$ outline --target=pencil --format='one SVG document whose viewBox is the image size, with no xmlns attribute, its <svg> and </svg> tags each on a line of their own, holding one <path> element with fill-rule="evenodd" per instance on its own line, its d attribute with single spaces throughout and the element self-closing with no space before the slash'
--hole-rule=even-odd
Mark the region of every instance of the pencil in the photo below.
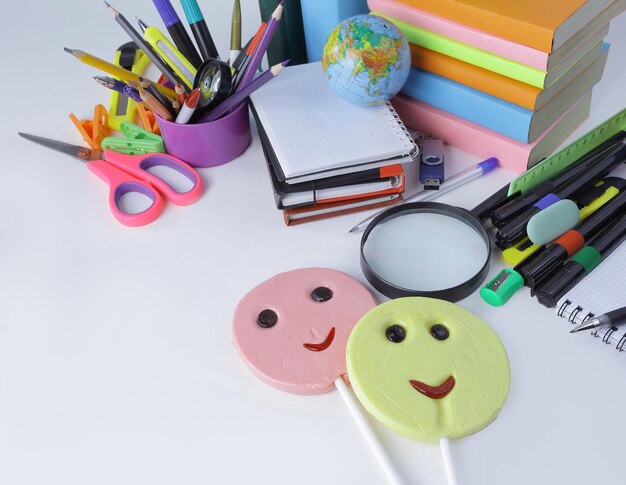
<svg viewBox="0 0 626 485">
<path fill-rule="evenodd" d="M 260 64 L 269 44 L 271 41 L 281 19 L 284 8 L 283 6 L 284 0 L 281 0 L 274 12 L 268 21 L 261 36 L 257 47 L 251 57 L 247 66 L 244 71 L 240 81 L 238 81 L 237 91 L 241 89 L 253 79 L 257 68 Z"/>
<path fill-rule="evenodd" d="M 126 82 L 133 81 L 138 83 L 140 76 L 132 72 L 121 67 L 84 52 L 85 51 L 74 49 L 64 48 L 65 51 L 71 54 L 80 61 L 95 68 L 105 72 Z M 160 84 L 153 83 L 162 93 L 169 97 L 175 97 L 176 93 L 172 90 Z"/>
<path fill-rule="evenodd" d="M 163 106 L 150 92 L 140 87 L 138 89 L 142 100 L 153 113 L 168 121 L 172 121 L 174 118 L 172 114 L 167 107 Z"/>
<path fill-rule="evenodd" d="M 163 105 L 167 107 L 171 105 L 172 99 L 164 95 L 158 91 L 158 89 L 147 80 L 141 77 L 139 79 L 139 85 L 144 89 L 148 91 Z"/>
<path fill-rule="evenodd" d="M 143 37 L 136 31 L 130 22 L 105 0 L 105 2 L 111 14 L 115 20 L 131 38 L 135 43 L 150 59 L 154 64 L 174 85 L 178 83 L 182 84 L 186 88 L 184 81 L 167 65 L 149 43 L 145 41 Z"/>
<path fill-rule="evenodd" d="M 250 94 L 258 89 L 274 77 L 278 75 L 286 67 L 290 60 L 287 60 L 270 68 L 257 77 L 252 81 L 225 100 L 214 109 L 209 112 L 206 116 L 201 119 L 201 122 L 207 122 L 215 120 L 233 109 L 247 98 Z"/>
</svg>

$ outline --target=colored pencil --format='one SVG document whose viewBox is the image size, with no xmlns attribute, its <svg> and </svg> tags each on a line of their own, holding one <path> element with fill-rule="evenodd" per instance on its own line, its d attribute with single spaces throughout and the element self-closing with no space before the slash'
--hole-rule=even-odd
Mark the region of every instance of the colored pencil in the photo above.
<svg viewBox="0 0 626 485">
<path fill-rule="evenodd" d="M 278 75 L 290 61 L 288 60 L 273 66 L 264 72 L 224 101 L 202 118 L 200 122 L 205 122 L 212 121 L 222 116 L 233 109 L 247 98 L 250 94 L 258 89 L 274 77 Z"/>
</svg>

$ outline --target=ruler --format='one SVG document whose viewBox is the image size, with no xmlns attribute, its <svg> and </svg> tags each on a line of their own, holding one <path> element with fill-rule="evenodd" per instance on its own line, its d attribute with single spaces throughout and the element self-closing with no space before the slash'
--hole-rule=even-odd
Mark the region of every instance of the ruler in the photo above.
<svg viewBox="0 0 626 485">
<path fill-rule="evenodd" d="M 621 111 L 597 127 L 555 154 L 543 160 L 516 178 L 510 183 L 508 195 L 512 195 L 518 192 L 525 194 L 541 183 L 551 179 L 555 177 L 573 164 L 579 158 L 622 130 L 626 130 L 626 108 Z"/>
</svg>

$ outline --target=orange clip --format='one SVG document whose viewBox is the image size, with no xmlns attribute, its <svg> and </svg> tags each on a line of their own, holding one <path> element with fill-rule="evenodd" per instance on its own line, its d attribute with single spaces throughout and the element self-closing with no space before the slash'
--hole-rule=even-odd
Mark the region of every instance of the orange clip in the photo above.
<svg viewBox="0 0 626 485">
<path fill-rule="evenodd" d="M 137 103 L 137 111 L 141 124 L 144 129 L 149 131 L 155 134 L 160 135 L 160 129 L 155 117 L 151 110 L 147 109 L 142 103 Z"/>
<path fill-rule="evenodd" d="M 110 135 L 110 128 L 108 125 L 108 113 L 106 109 L 103 105 L 99 104 L 94 107 L 94 116 L 93 120 L 80 120 L 71 112 L 69 116 L 71 120 L 78 130 L 82 137 L 92 149 L 101 150 L 101 143 L 104 138 Z"/>
</svg>

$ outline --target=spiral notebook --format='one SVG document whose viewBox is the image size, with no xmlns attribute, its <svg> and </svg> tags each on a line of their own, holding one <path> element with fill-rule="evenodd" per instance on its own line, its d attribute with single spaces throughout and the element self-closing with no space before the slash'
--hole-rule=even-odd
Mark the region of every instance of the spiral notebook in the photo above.
<svg viewBox="0 0 626 485">
<path fill-rule="evenodd" d="M 556 306 L 557 315 L 566 319 L 572 324 L 577 325 L 594 316 L 598 316 L 626 305 L 626 241 L 619 246 L 596 268 L 582 281 L 559 300 Z M 626 350 L 626 327 L 618 328 L 600 328 L 591 334 L 621 352 Z"/>
<path fill-rule="evenodd" d="M 325 78 L 320 62 L 287 67 L 280 75 L 249 96 L 259 121 L 263 128 L 280 165 L 275 167 L 278 178 L 291 184 L 400 163 L 410 162 L 417 153 L 416 145 L 392 106 L 388 103 L 378 106 L 364 107 L 353 104 L 338 96 L 331 88 Z M 367 88 L 355 86 L 355 90 Z"/>
</svg>

